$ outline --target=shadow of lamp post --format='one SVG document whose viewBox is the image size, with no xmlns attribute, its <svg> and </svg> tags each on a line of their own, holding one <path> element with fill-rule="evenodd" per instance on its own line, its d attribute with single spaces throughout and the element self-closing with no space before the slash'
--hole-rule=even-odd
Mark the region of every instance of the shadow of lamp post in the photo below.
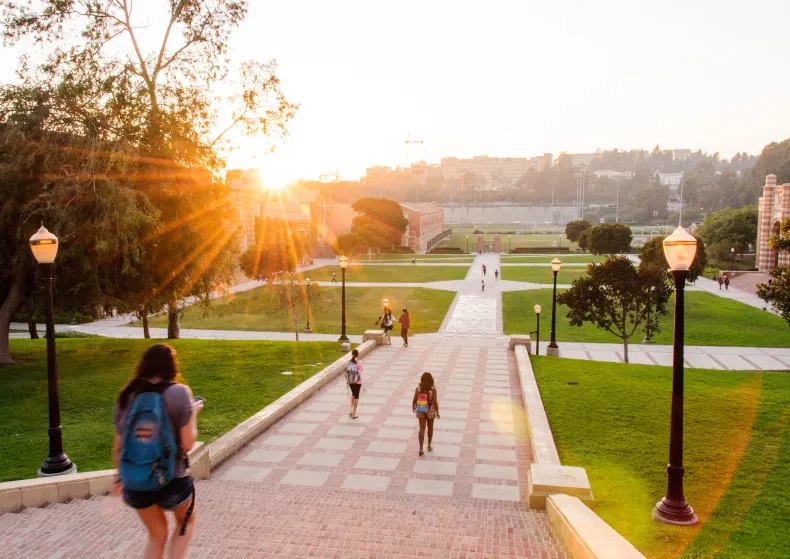
<svg viewBox="0 0 790 559">
<path fill-rule="evenodd" d="M 38 477 L 44 477 L 76 473 L 76 466 L 63 451 L 58 381 L 53 310 L 53 279 L 54 261 L 58 251 L 58 239 L 44 227 L 42 222 L 41 228 L 30 238 L 31 250 L 40 267 L 45 286 L 46 344 L 47 352 L 49 422 L 49 453 L 38 471 Z"/>
<path fill-rule="evenodd" d="M 553 286 L 552 309 L 552 322 L 550 336 L 550 342 L 547 347 L 546 355 L 558 357 L 559 355 L 559 349 L 556 340 L 556 312 L 557 278 L 558 272 L 560 271 L 562 263 L 556 256 L 552 261 L 551 264 L 553 275 Z"/>
<path fill-rule="evenodd" d="M 350 341 L 346 333 L 346 297 L 345 284 L 346 270 L 349 265 L 349 259 L 345 256 L 341 256 L 339 259 L 339 263 L 341 268 L 342 278 L 342 292 L 341 296 L 342 318 L 341 317 L 342 324 L 341 335 L 339 339 L 340 342 L 348 342 Z"/>
<path fill-rule="evenodd" d="M 672 389 L 669 463 L 667 467 L 668 485 L 666 496 L 653 509 L 653 519 L 663 523 L 677 525 L 692 525 L 698 522 L 697 516 L 687 502 L 683 493 L 683 433 L 684 379 L 684 293 L 685 281 L 697 249 L 697 240 L 680 226 L 663 241 L 664 252 L 674 278 L 675 300 L 673 343 Z"/>
</svg>

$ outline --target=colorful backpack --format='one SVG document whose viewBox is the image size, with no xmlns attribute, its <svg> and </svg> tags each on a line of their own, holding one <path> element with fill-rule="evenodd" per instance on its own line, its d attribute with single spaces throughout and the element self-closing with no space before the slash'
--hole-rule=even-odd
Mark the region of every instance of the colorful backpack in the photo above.
<svg viewBox="0 0 790 559">
<path fill-rule="evenodd" d="M 417 397 L 416 412 L 419 413 L 428 413 L 430 409 L 430 401 L 429 394 L 425 392 L 419 392 Z"/>
<path fill-rule="evenodd" d="M 351 361 L 347 364 L 345 372 L 346 378 L 348 384 L 358 384 L 360 379 L 358 367 L 356 363 Z"/>
<path fill-rule="evenodd" d="M 162 393 L 171 383 L 148 386 L 144 392 L 137 394 L 127 415 L 122 435 L 122 450 L 120 458 L 119 474 L 125 488 L 132 491 L 155 492 L 167 485 L 174 478 L 178 451 L 178 445 L 172 429 Z"/>
</svg>

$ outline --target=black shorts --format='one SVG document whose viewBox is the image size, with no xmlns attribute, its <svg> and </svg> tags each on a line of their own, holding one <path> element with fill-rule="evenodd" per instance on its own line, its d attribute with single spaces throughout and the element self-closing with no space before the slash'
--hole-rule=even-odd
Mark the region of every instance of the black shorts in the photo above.
<svg viewBox="0 0 790 559">
<path fill-rule="evenodd" d="M 389 326 L 383 326 L 383 329 L 385 333 L 393 330 L 393 326 L 391 325 Z"/>
<path fill-rule="evenodd" d="M 354 399 L 359 399 L 361 384 L 357 383 L 358 384 L 349 384 L 352 394 Z"/>
<path fill-rule="evenodd" d="M 146 509 L 153 505 L 157 505 L 161 508 L 168 511 L 175 509 L 192 498 L 193 484 L 192 478 L 188 475 L 185 477 L 179 478 L 175 478 L 163 488 L 155 492 L 133 491 L 123 490 L 123 499 L 129 506 L 135 509 Z"/>
</svg>

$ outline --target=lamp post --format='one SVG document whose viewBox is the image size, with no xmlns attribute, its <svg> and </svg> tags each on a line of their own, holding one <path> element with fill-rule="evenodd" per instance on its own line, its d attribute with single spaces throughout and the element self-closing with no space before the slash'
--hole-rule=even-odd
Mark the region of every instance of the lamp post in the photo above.
<svg viewBox="0 0 790 559">
<path fill-rule="evenodd" d="M 672 388 L 669 463 L 667 467 L 668 485 L 666 496 L 653 509 L 653 518 L 663 523 L 678 525 L 692 525 L 698 523 L 698 518 L 685 499 L 683 492 L 683 438 L 684 356 L 684 288 L 688 270 L 693 262 L 697 247 L 697 240 L 680 226 L 663 241 L 664 252 L 673 275 L 675 291 L 675 310 L 673 340 Z"/>
<path fill-rule="evenodd" d="M 508 253 L 512 252 L 511 251 L 511 237 L 512 236 L 508 235 Z"/>
<path fill-rule="evenodd" d="M 310 278 L 305 278 L 305 293 L 307 300 L 307 309 L 306 326 L 304 332 L 307 333 L 312 333 L 310 322 L 310 315 L 311 311 L 310 302 L 309 296 Z"/>
<path fill-rule="evenodd" d="M 537 304 L 533 307 L 536 314 L 536 322 L 537 320 L 536 329 L 536 356 L 539 355 L 539 351 L 540 329 L 540 316 L 542 309 L 541 305 Z"/>
<path fill-rule="evenodd" d="M 648 288 L 647 324 L 646 329 L 645 336 L 642 343 L 649 344 L 653 343 L 652 339 L 650 335 L 650 328 L 649 330 L 650 322 L 650 307 L 652 300 L 652 286 Z"/>
<path fill-rule="evenodd" d="M 733 269 L 734 263 L 735 248 L 733 246 L 731 249 L 731 269 Z"/>
<path fill-rule="evenodd" d="M 389 299 L 385 297 L 382 301 L 383 305 L 384 308 L 387 309 L 389 308 L 389 303 L 390 303 Z"/>
<path fill-rule="evenodd" d="M 552 323 L 550 337 L 550 342 L 547 347 L 546 355 L 551 356 L 559 356 L 559 350 L 556 341 L 556 302 L 557 280 L 557 275 L 561 268 L 562 262 L 556 257 L 552 260 L 551 264 L 553 275 L 553 285 L 552 312 Z"/>
<path fill-rule="evenodd" d="M 350 341 L 346 333 L 346 304 L 345 281 L 346 270 L 349 264 L 349 259 L 345 256 L 341 256 L 339 259 L 339 263 L 341 268 L 342 278 L 342 296 L 341 294 L 342 320 L 341 335 L 339 339 L 340 342 L 348 342 Z"/>
<path fill-rule="evenodd" d="M 58 249 L 58 239 L 44 227 L 42 222 L 41 228 L 30 238 L 30 245 L 33 255 L 40 266 L 41 272 L 46 285 L 45 300 L 48 389 L 49 417 L 49 453 L 38 471 L 38 477 L 45 477 L 76 473 L 76 466 L 63 451 L 59 396 L 53 312 L 53 274 L 54 262 Z"/>
<path fill-rule="evenodd" d="M 466 235 L 466 250 L 467 254 L 469 253 L 468 248 L 468 243 L 469 237 L 470 236 Z"/>
</svg>

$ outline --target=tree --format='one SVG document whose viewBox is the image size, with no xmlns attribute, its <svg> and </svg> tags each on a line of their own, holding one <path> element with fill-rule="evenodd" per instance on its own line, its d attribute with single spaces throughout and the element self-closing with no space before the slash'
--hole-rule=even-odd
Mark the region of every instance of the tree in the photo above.
<svg viewBox="0 0 790 559">
<path fill-rule="evenodd" d="M 578 246 L 584 250 L 589 250 L 589 246 L 590 234 L 592 229 L 585 229 L 579 233 L 577 241 Z"/>
<path fill-rule="evenodd" d="M 749 246 L 756 242 L 757 233 L 758 211 L 756 206 L 748 206 L 738 209 L 727 208 L 707 215 L 698 231 L 699 235 L 710 249 L 711 253 L 725 259 L 729 256 L 731 248 L 735 248 L 736 253 L 748 252 Z"/>
<path fill-rule="evenodd" d="M 615 223 L 617 224 L 602 224 L 590 229 L 588 245 L 590 252 L 597 255 L 623 253 L 629 249 L 632 241 L 632 233 L 630 227 L 623 224 Z"/>
<path fill-rule="evenodd" d="M 139 297 L 129 291 L 143 275 L 145 252 L 141 237 L 159 218 L 158 212 L 144 195 L 129 187 L 129 179 L 140 169 L 132 147 L 120 140 L 107 141 L 97 132 L 101 124 L 88 121 L 74 108 L 74 99 L 48 87 L 6 86 L 0 88 L 0 211 L 0 331 L 0 363 L 12 363 L 8 345 L 10 320 L 23 302 L 29 320 L 41 314 L 40 298 L 34 296 L 39 276 L 27 241 L 43 221 L 60 239 L 55 286 L 56 308 L 61 311 L 94 314 L 97 308 L 124 308 L 121 303 Z"/>
<path fill-rule="evenodd" d="M 567 223 L 565 230 L 566 237 L 569 241 L 573 242 L 577 242 L 582 231 L 590 229 L 592 225 L 589 221 L 585 220 L 578 220 Z"/>
<path fill-rule="evenodd" d="M 666 304 L 673 292 L 664 273 L 657 273 L 654 268 L 646 267 L 639 271 L 630 259 L 620 256 L 609 256 L 602 264 L 588 264 L 587 274 L 574 280 L 571 288 L 557 296 L 558 303 L 569 307 L 568 318 L 571 325 L 581 327 L 586 321 L 601 329 L 608 331 L 622 340 L 624 348 L 624 361 L 629 363 L 628 352 L 628 339 L 642 326 L 652 332 L 659 331 L 658 316 L 667 313 Z"/>
<path fill-rule="evenodd" d="M 408 226 L 408 220 L 404 215 L 402 207 L 396 201 L 383 198 L 363 198 L 352 204 L 352 208 L 360 214 L 352 220 L 352 232 L 360 233 L 359 229 L 370 231 L 374 230 L 378 232 L 370 238 L 376 239 L 383 238 L 388 240 L 387 246 L 398 246 Z M 374 246 L 370 248 L 378 248 Z"/>
<path fill-rule="evenodd" d="M 336 242 L 332 247 L 335 253 L 339 255 L 344 255 L 350 257 L 357 256 L 366 252 L 368 248 L 367 241 L 360 235 L 354 232 L 338 236 Z"/>
<path fill-rule="evenodd" d="M 152 286 L 140 308 L 157 310 L 166 304 L 169 316 L 168 337 L 179 337 L 182 299 L 191 295 L 207 306 L 216 287 L 231 280 L 237 263 L 235 236 L 238 221 L 224 185 L 216 176 L 223 164 L 220 150 L 230 142 L 231 134 L 254 135 L 286 134 L 285 127 L 297 108 L 280 92 L 275 63 L 244 62 L 240 66 L 236 84 L 231 84 L 227 57 L 230 34 L 246 17 L 247 2 L 235 0 L 160 0 L 151 4 L 163 26 L 159 34 L 149 28 L 145 40 L 137 34 L 151 14 L 133 14 L 131 1 L 42 0 L 42 9 L 34 11 L 28 2 L 5 0 L 3 37 L 12 44 L 24 38 L 50 47 L 45 63 L 36 67 L 23 62 L 18 70 L 23 83 L 37 85 L 52 83 L 73 96 L 75 113 L 91 124 L 98 123 L 103 138 L 128 141 L 144 165 L 136 179 L 135 188 L 146 195 L 165 218 L 146 235 L 143 269 L 148 276 L 139 284 Z M 214 93 L 218 83 L 230 84 L 232 93 L 223 99 Z"/>
<path fill-rule="evenodd" d="M 294 324 L 296 341 L 299 342 L 299 332 L 298 327 L 299 321 L 303 318 L 307 318 L 312 315 L 321 296 L 321 291 L 316 282 L 301 281 L 295 280 L 287 280 L 277 283 L 274 287 L 277 301 L 281 310 L 288 313 Z"/>
<path fill-rule="evenodd" d="M 666 271 L 670 268 L 664 253 L 663 244 L 664 236 L 658 236 L 650 239 L 644 244 L 640 251 L 640 269 L 643 265 Z M 708 263 L 708 258 L 704 241 L 696 235 L 693 236 L 697 239 L 697 249 L 694 260 L 688 272 L 687 280 L 693 283 L 703 272 Z"/>
</svg>

